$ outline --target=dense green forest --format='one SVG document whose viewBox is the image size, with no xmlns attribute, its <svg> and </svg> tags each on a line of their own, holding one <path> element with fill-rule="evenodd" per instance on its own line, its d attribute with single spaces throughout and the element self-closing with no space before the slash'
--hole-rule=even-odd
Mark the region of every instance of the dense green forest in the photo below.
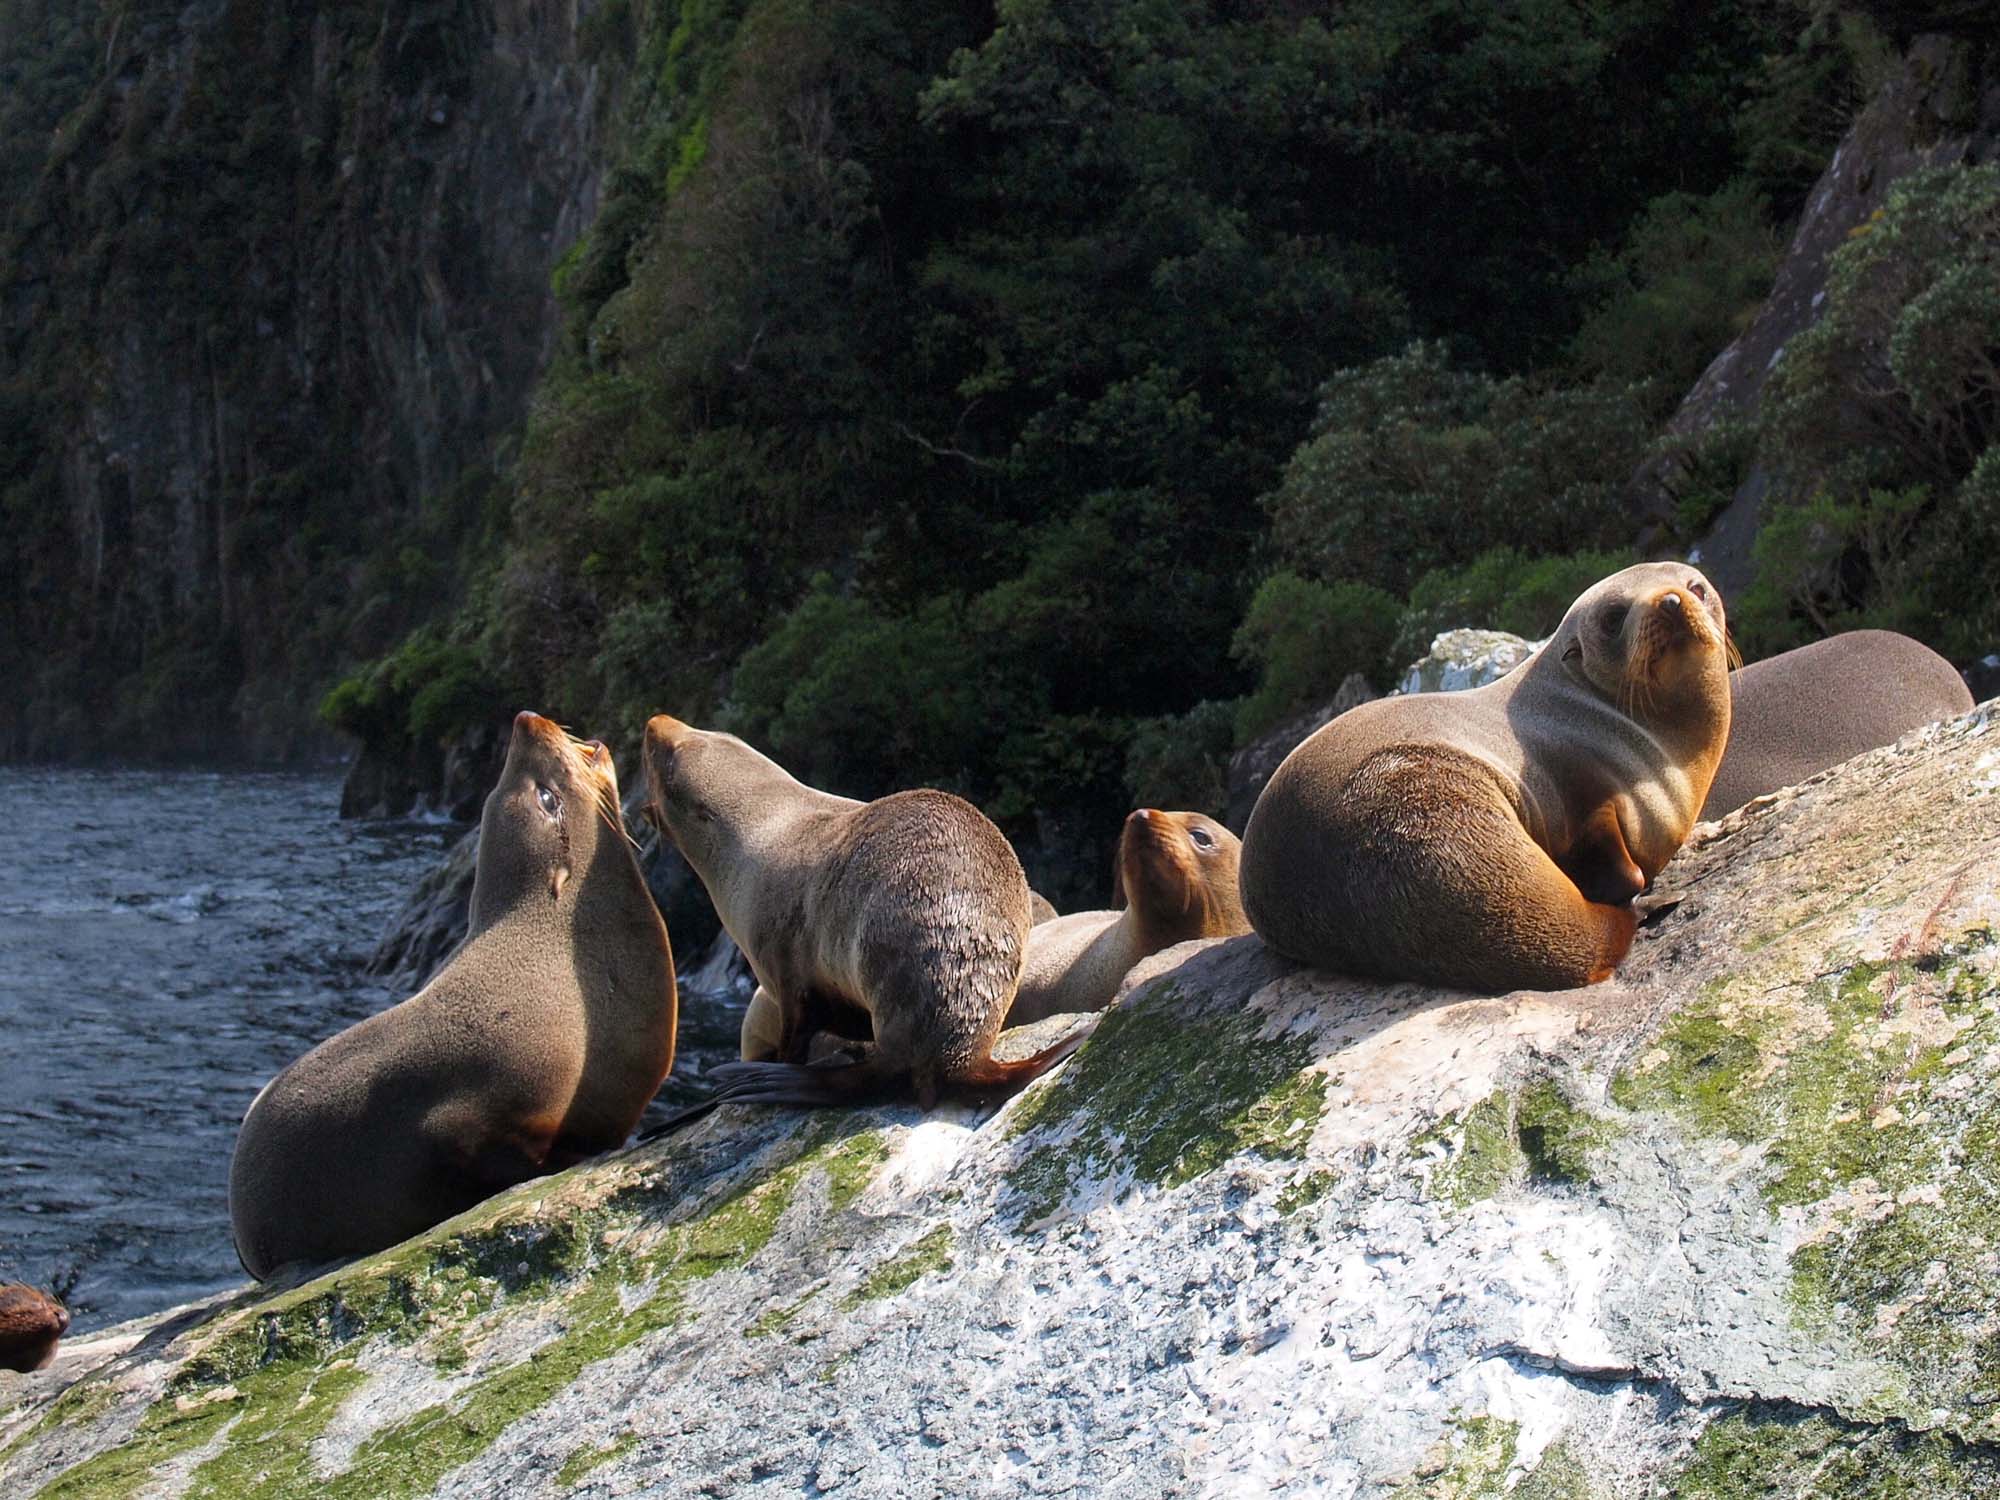
<svg viewBox="0 0 2000 1500">
<path fill-rule="evenodd" d="M 325 699 L 326 720 L 383 751 L 422 756 L 497 710 L 527 703 L 622 740 L 655 708 L 739 730 L 809 780 L 854 795 L 927 782 L 974 796 L 1036 857 L 1083 856 L 1044 879 L 1095 885 L 1098 851 L 1133 800 L 1213 804 L 1228 751 L 1362 671 L 1380 684 L 1452 623 L 1544 630 L 1582 583 L 1628 557 L 1640 533 L 1628 486 L 1690 382 L 1756 311 L 1810 188 L 1915 31 L 1942 26 L 1969 39 L 1975 74 L 1994 48 L 1984 7 L 1799 0 L 1269 3 L 602 0 L 582 11 L 578 55 L 603 73 L 603 187 L 593 220 L 554 269 L 562 330 L 525 422 L 495 456 L 344 529 L 311 471 L 245 496 L 250 543 L 313 548 L 264 584 L 255 653 L 242 630 L 184 624 L 170 666 L 110 634 L 68 582 L 49 343 L 10 318 L 0 371 L 0 448 L 12 636 L 65 666 L 43 692 L 89 683 L 104 722 L 140 727 L 170 710 L 228 717 L 274 673 Z M 1692 543 L 1753 460 L 1775 476 L 1756 589 L 1731 606 L 1751 655 L 1855 623 L 1893 623 L 1964 659 L 2000 643 L 1991 558 L 2000 542 L 2000 168 L 1959 166 L 1913 177 L 1839 256 L 1825 316 L 1782 367 L 1757 422 L 1724 427 L 1683 457 L 1667 549 Z M 53 170 L 25 143 L 101 97 L 90 50 L 123 7 L 0 0 L 0 171 L 11 202 Z M 292 142 L 289 171 L 311 177 L 319 157 Z"/>
</svg>

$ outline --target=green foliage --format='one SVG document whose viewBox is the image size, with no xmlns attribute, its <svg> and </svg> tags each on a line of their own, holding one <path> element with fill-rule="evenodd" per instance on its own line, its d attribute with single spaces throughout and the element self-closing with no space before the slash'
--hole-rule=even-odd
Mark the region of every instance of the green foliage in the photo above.
<svg viewBox="0 0 2000 1500">
<path fill-rule="evenodd" d="M 1125 783 L 1132 806 L 1198 811 L 1220 817 L 1227 803 L 1226 764 L 1236 741 L 1237 708 L 1226 701 L 1204 701 L 1184 713 L 1141 720 L 1133 727 L 1125 764 Z"/>
<path fill-rule="evenodd" d="M 1776 481 L 1757 549 L 1758 581 L 1743 610 L 1748 645 L 1760 653 L 1824 630 L 1874 623 L 1914 630 L 1953 656 L 1988 650 L 2000 626 L 1990 565 L 2000 538 L 2000 443 L 2000 216 L 2000 165 L 1923 169 L 1899 181 L 1880 210 L 1832 257 L 1824 313 L 1814 326 L 1793 340 L 1765 395 L 1762 438 Z"/>
<path fill-rule="evenodd" d="M 899 785 L 963 786 L 984 740 L 1005 712 L 992 696 L 965 632 L 963 606 L 950 598 L 932 599 L 912 615 L 892 616 L 834 588 L 831 578 L 820 574 L 807 598 L 738 664 L 726 721 L 803 779 L 828 789 L 873 796 Z"/>
<path fill-rule="evenodd" d="M 1746 180 L 1738 179 L 1706 198 L 1678 191 L 1655 199 L 1636 219 L 1617 254 L 1594 257 L 1577 279 L 1599 302 L 1572 344 L 1572 357 L 1584 374 L 1629 383 L 1650 382 L 1666 399 L 1677 400 L 1721 349 L 1747 327 L 1769 289 L 1782 243 L 1761 198 Z"/>
<path fill-rule="evenodd" d="M 503 697 L 476 653 L 463 644 L 442 640 L 427 627 L 411 634 L 393 653 L 339 682 L 321 702 L 320 717 L 331 727 L 372 745 L 387 747 L 410 744 L 441 746 L 458 732 L 493 716 Z"/>
<path fill-rule="evenodd" d="M 1341 682 L 1351 673 L 1360 673 L 1377 685 L 1382 684 L 1399 613 L 1397 600 L 1383 590 L 1362 582 L 1318 583 L 1283 571 L 1263 580 L 1232 642 L 1232 653 L 1260 672 L 1257 688 L 1238 708 L 1235 726 L 1237 743 L 1246 743 L 1291 714 L 1331 701 Z"/>
<path fill-rule="evenodd" d="M 1280 556 L 1305 575 L 1359 579 L 1401 595 L 1429 570 L 1462 566 L 1493 547 L 1514 546 L 1531 556 L 1612 544 L 1630 528 L 1619 492 L 1645 449 L 1648 432 L 1646 391 L 1610 382 L 1547 390 L 1519 377 L 1498 379 L 1451 368 L 1442 345 L 1419 343 L 1400 354 L 1339 373 L 1324 386 L 1313 436 L 1295 453 L 1280 487 L 1266 499 Z"/>
<path fill-rule="evenodd" d="M 1462 568 L 1438 569 L 1425 574 L 1411 591 L 1397 623 L 1388 659 L 1402 666 L 1424 657 L 1438 632 L 1466 626 L 1507 631 L 1535 641 L 1548 635 L 1580 594 L 1597 581 L 1634 561 L 1629 552 L 1608 550 L 1538 558 L 1529 557 L 1516 548 L 1503 546 L 1487 551 Z"/>
</svg>

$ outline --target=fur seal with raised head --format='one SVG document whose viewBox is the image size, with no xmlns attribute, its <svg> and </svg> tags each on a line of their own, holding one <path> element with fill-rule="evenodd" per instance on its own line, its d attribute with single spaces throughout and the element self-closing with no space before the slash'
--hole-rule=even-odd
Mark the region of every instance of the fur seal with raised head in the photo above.
<svg viewBox="0 0 2000 1500">
<path fill-rule="evenodd" d="M 1296 960 L 1352 974 L 1490 991 L 1574 986 L 1607 978 L 1628 950 L 1638 921 L 1630 904 L 1685 841 L 1721 759 L 1730 721 L 1729 647 L 1722 601 L 1698 570 L 1661 562 L 1625 569 L 1586 590 L 1537 654 L 1498 682 L 1465 692 L 1391 697 L 1356 706 L 1311 735 L 1278 767 L 1252 812 L 1243 840 L 1240 893 L 1252 926 L 1274 949 Z"/>
<path fill-rule="evenodd" d="M 1124 909 L 1073 913 L 1036 926 L 1030 933 L 1020 985 L 1006 1025 L 1024 1026 L 1052 1014 L 1103 1010 L 1112 1001 L 1124 976 L 1142 959 L 1183 941 L 1246 934 L 1250 929 L 1237 892 L 1241 842 L 1218 822 L 1199 813 L 1141 808 L 1130 813 L 1121 832 L 1114 868 L 1114 903 Z"/>
<path fill-rule="evenodd" d="M 71 1315 L 59 1300 L 35 1287 L 19 1283 L 0 1286 L 0 1368 L 26 1373 L 43 1369 L 53 1362 L 59 1341 L 70 1325 Z"/>
<path fill-rule="evenodd" d="M 1947 660 L 1912 638 L 1884 630 L 1860 630 L 1841 634 L 1744 666 L 1731 674 L 1732 714 L 1728 745 L 1699 816 L 1705 820 L 1719 818 L 1754 798 L 1795 784 L 1869 750 L 1891 743 L 1909 730 L 1969 711 L 1975 704 L 1965 681 Z"/>
<path fill-rule="evenodd" d="M 613 758 L 601 743 L 573 741 L 549 720 L 524 712 L 515 719 L 504 769 L 484 805 L 468 935 L 449 962 L 418 994 L 339 1033 L 282 1070 L 253 1101 L 242 1124 L 230 1170 L 230 1212 L 239 1258 L 259 1280 L 287 1262 L 317 1262 L 383 1248 L 450 1217 L 506 1186 L 622 1145 L 671 1067 L 676 1031 L 676 988 L 667 935 L 622 824 Z"/>
<path fill-rule="evenodd" d="M 944 1095 L 980 1097 L 1013 1091 L 1060 1061 L 1082 1041 L 1075 1036 L 1020 1061 L 1000 1063 L 991 1052 L 1016 989 L 1031 919 L 1027 882 L 1010 843 L 971 803 L 939 790 L 904 791 L 865 803 L 809 788 L 742 740 L 657 714 L 646 727 L 644 752 L 652 815 L 704 882 L 717 911 L 777 1011 L 775 1061 L 729 1063 L 714 1071 L 721 1101 L 828 1104 L 913 1094 L 925 1109 Z M 864 1018 L 875 1045 L 862 1059 L 829 1068 L 803 1066 L 814 1032 L 856 1027 Z"/>
</svg>

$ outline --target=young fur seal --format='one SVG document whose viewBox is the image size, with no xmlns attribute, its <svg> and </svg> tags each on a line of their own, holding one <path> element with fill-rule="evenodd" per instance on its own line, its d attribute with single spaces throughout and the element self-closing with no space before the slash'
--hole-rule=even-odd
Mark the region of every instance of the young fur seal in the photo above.
<svg viewBox="0 0 2000 1500">
<path fill-rule="evenodd" d="M 0 1286 L 0 1368 L 26 1373 L 46 1368 L 54 1360 L 58 1342 L 70 1326 L 71 1318 L 66 1308 L 58 1300 L 36 1288 L 19 1283 Z"/>
<path fill-rule="evenodd" d="M 1052 1014 L 1101 1010 L 1109 1005 L 1126 973 L 1143 958 L 1183 941 L 1243 934 L 1250 930 L 1237 892 L 1240 841 L 1217 822 L 1198 813 L 1141 809 L 1130 813 L 1121 832 L 1115 864 L 1114 902 L 1125 909 L 1076 913 L 1036 926 L 1029 936 L 1020 986 L 1005 1025 L 1024 1026 Z"/>
<path fill-rule="evenodd" d="M 979 1096 L 1015 1090 L 1057 1063 L 1082 1040 L 1074 1037 L 1018 1062 L 1000 1063 L 990 1054 L 1018 982 L 1030 917 L 1028 885 L 1012 846 L 979 811 L 957 796 L 934 790 L 905 791 L 864 804 L 806 787 L 742 740 L 658 714 L 647 723 L 644 752 L 653 815 L 702 879 L 723 922 L 779 1013 L 774 1062 L 740 1062 L 715 1069 L 720 1101 L 829 1104 L 913 1093 L 925 1109 L 944 1094 Z M 850 1031 L 865 1022 L 876 1045 L 862 1060 L 842 1066 L 803 1067 L 814 1031 Z"/>
<path fill-rule="evenodd" d="M 676 1030 L 676 990 L 667 934 L 623 828 L 612 756 L 599 742 L 573 743 L 554 723 L 525 711 L 515 719 L 503 772 L 484 805 L 468 935 L 450 961 L 417 995 L 330 1038 L 282 1071 L 251 1103 L 239 1135 L 230 1173 L 230 1209 L 238 1257 L 258 1280 L 288 1261 L 318 1262 L 394 1244 L 515 1183 L 622 1145 L 671 1067 Z"/>
<path fill-rule="evenodd" d="M 1467 692 L 1387 698 L 1356 706 L 1306 738 L 1276 771 L 1252 812 L 1243 841 L 1240 888 L 1252 927 L 1274 948 L 1294 959 L 1347 973 L 1491 991 L 1574 986 L 1607 978 L 1629 949 L 1637 918 L 1629 904 L 1683 843 L 1720 761 L 1729 726 L 1728 646 L 1722 602 L 1699 572 L 1683 564 L 1649 564 L 1622 570 L 1583 593 L 1541 651 L 1502 680 Z"/>
<path fill-rule="evenodd" d="M 1840 634 L 1745 666 L 1731 674 L 1732 714 L 1728 746 L 1700 814 L 1703 820 L 1719 818 L 1754 798 L 1797 783 L 1863 752 L 1891 743 L 1912 729 L 1969 711 L 1974 701 L 1963 679 L 1948 661 L 1914 639 L 1889 631 L 1862 630 Z"/>
</svg>

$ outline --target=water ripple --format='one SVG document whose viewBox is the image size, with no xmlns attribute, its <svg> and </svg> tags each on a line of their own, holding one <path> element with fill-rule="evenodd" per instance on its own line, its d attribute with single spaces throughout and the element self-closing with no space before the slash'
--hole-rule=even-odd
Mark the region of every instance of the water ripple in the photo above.
<svg viewBox="0 0 2000 1500">
<path fill-rule="evenodd" d="M 8 1097 L 0 1101 L 0 1279 L 77 1277 L 70 1299 L 81 1331 L 240 1282 L 226 1218 L 226 1166 L 240 1115 L 266 1079 L 320 1039 L 403 997 L 363 976 L 360 967 L 405 894 L 457 830 L 413 823 L 341 823 L 338 778 L 320 775 L 0 768 L 0 1032 L 9 1042 Z"/>
</svg>

